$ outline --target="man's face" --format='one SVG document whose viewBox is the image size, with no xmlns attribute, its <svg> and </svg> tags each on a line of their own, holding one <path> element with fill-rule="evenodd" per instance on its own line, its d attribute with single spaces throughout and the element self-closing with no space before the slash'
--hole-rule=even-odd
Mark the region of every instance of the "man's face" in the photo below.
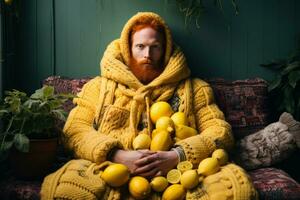
<svg viewBox="0 0 300 200">
<path fill-rule="evenodd" d="M 143 83 L 147 83 L 151 81 L 160 74 L 163 70 L 163 61 L 162 63 L 164 52 L 164 40 L 163 35 L 154 29 L 150 27 L 146 27 L 134 33 L 132 37 L 132 41 L 131 48 L 132 58 L 130 66 L 133 72 Z"/>
<path fill-rule="evenodd" d="M 132 48 L 131 46 L 132 55 L 133 59 L 134 59 L 143 66 L 148 67 L 160 67 L 163 54 L 164 54 L 163 50 L 163 38 L 161 34 L 152 28 L 150 27 L 146 27 L 134 33 L 134 34 L 132 38 Z"/>
</svg>

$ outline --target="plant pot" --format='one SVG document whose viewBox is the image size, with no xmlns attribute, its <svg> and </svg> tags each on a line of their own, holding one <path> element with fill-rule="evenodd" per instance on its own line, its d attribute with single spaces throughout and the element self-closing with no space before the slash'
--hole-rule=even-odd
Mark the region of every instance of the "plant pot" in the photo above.
<svg viewBox="0 0 300 200">
<path fill-rule="evenodd" d="M 56 155 L 56 150 L 58 141 L 57 137 L 53 139 L 30 139 L 30 147 L 29 152 L 25 153 L 21 152 L 14 148 L 11 150 L 9 158 L 11 167 L 14 173 L 18 178 L 25 179 L 36 179 L 41 178 L 48 174 L 51 167 L 55 159 Z"/>
</svg>

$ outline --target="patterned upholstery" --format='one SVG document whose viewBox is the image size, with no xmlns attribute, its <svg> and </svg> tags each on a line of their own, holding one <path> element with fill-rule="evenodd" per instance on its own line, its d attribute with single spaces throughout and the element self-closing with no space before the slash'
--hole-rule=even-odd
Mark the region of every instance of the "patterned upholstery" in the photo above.
<svg viewBox="0 0 300 200">
<path fill-rule="evenodd" d="M 269 123 L 269 118 L 267 106 L 267 82 L 261 79 L 241 80 L 231 82 L 220 79 L 215 79 L 211 80 L 208 80 L 215 92 L 216 101 L 225 115 L 230 124 L 232 125 L 235 137 L 240 138 L 261 129 Z M 249 173 L 260 195 L 260 199 L 276 200 L 279 199 L 300 199 L 300 187 L 298 183 L 281 170 L 273 168 L 264 168 L 251 171 Z M 0 199 L 39 199 L 39 192 L 41 183 L 38 181 L 21 181 L 11 178 L 0 183 L 0 190 L 5 192 L 0 192 Z M 75 94 L 80 91 L 83 85 L 92 78 L 73 79 L 56 76 L 52 76 L 44 80 L 43 84 L 51 85 L 55 87 L 56 92 L 60 92 L 64 93 L 71 92 Z M 61 148 L 58 157 L 57 162 L 54 167 L 56 169 L 70 158 L 64 156 Z M 71 100 L 64 105 L 66 112 L 72 109 L 73 105 Z"/>
<path fill-rule="evenodd" d="M 41 184 L 41 180 L 30 181 L 26 181 L 18 180 L 13 177 L 11 177 L 4 181 L 4 180 L 0 182 L 0 191 L 1 189 L 0 195 L 0 199 L 3 200 L 24 200 L 22 199 L 31 200 L 36 200 L 40 199 L 39 191 L 40 191 Z"/>
<path fill-rule="evenodd" d="M 260 169 L 255 170 L 251 171 L 248 171 L 253 181 L 254 185 L 258 191 L 259 193 L 260 199 L 284 200 L 299 200 L 300 198 L 300 184 L 291 178 L 288 174 L 281 170 L 274 168 L 262 168 Z"/>
<path fill-rule="evenodd" d="M 256 79 L 239 80 L 231 82 L 220 79 L 214 79 L 209 81 L 215 93 L 215 97 L 218 104 L 220 108 L 224 113 L 227 121 L 231 124 L 235 138 L 239 139 L 245 136 L 255 132 L 261 129 L 266 126 L 270 122 L 269 117 L 269 113 L 267 99 L 267 82 L 261 79 L 256 78 Z"/>
<path fill-rule="evenodd" d="M 87 78 L 74 79 L 65 77 L 55 76 L 51 76 L 49 77 L 43 81 L 43 85 L 49 85 L 54 87 L 56 92 L 59 93 L 71 93 L 75 95 L 81 91 L 81 89 L 85 83 L 89 81 L 92 78 L 87 77 Z M 67 101 L 64 106 L 65 111 L 69 112 L 74 106 L 71 100 L 69 101 Z"/>
</svg>

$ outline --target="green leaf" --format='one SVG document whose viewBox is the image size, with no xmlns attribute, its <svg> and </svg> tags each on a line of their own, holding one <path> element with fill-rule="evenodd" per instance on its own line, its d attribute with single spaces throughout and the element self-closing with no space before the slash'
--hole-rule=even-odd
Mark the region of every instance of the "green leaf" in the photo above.
<svg viewBox="0 0 300 200">
<path fill-rule="evenodd" d="M 40 100 L 33 99 L 29 99 L 24 103 L 24 107 L 25 106 L 30 109 L 34 107 L 36 107 L 40 104 Z"/>
<path fill-rule="evenodd" d="M 64 111 L 60 109 L 55 109 L 57 110 L 53 110 L 52 112 L 56 117 L 57 118 L 63 121 L 66 121 L 66 112 L 64 112 Z"/>
<path fill-rule="evenodd" d="M 10 108 L 13 113 L 18 113 L 20 112 L 21 100 L 20 98 L 15 98 L 17 99 L 11 99 L 9 103 L 10 104 Z"/>
<path fill-rule="evenodd" d="M 16 134 L 14 138 L 14 142 L 15 146 L 19 151 L 24 152 L 29 152 L 29 141 L 28 137 L 23 134 Z"/>
<path fill-rule="evenodd" d="M 0 151 L 5 151 L 9 150 L 12 146 L 14 142 L 15 141 L 4 141 L 1 147 Z"/>
<path fill-rule="evenodd" d="M 282 59 L 278 59 L 280 60 L 273 60 L 263 64 L 260 64 L 260 66 L 269 68 L 273 69 L 278 70 L 284 66 L 282 65 L 286 65 L 286 61 Z"/>
<path fill-rule="evenodd" d="M 48 102 L 48 106 L 49 106 L 51 110 L 58 108 L 62 106 L 63 100 L 58 99 L 54 99 Z"/>
<path fill-rule="evenodd" d="M 3 110 L 0 110 L 0 117 L 4 115 L 5 114 L 9 113 L 9 111 L 5 109 L 1 109 Z"/>
<path fill-rule="evenodd" d="M 286 86 L 288 87 L 285 87 L 283 92 L 284 94 L 283 107 L 284 105 L 285 111 L 286 111 L 292 114 L 293 115 L 295 111 L 294 109 L 295 107 L 295 99 L 293 97 L 293 91 L 294 91 L 292 87 L 288 85 Z"/>
<path fill-rule="evenodd" d="M 42 88 L 44 97 L 46 98 L 50 97 L 54 95 L 54 87 L 50 86 L 45 86 Z"/>
<path fill-rule="evenodd" d="M 298 70 L 299 71 L 292 72 L 288 75 L 289 83 L 293 88 L 295 88 L 297 84 L 297 83 L 300 79 L 300 71 Z"/>
<path fill-rule="evenodd" d="M 30 97 L 30 98 L 35 99 L 42 99 L 44 94 L 43 91 L 42 87 L 41 89 L 36 90 L 35 93 L 33 93 Z"/>
<path fill-rule="evenodd" d="M 53 96 L 54 94 L 54 87 L 50 86 L 44 86 L 41 88 L 36 90 L 35 93 L 33 93 L 30 97 L 30 98 L 37 99 L 46 99 Z"/>
<path fill-rule="evenodd" d="M 239 10 L 235 0 L 231 0 L 231 2 L 235 10 L 235 14 L 238 15 L 239 14 Z"/>
<path fill-rule="evenodd" d="M 295 62 L 288 64 L 286 68 L 280 73 L 283 75 L 285 75 L 298 68 L 300 68 L 300 62 L 299 61 L 295 61 Z"/>
<path fill-rule="evenodd" d="M 269 92 L 277 88 L 278 88 L 281 83 L 281 76 L 277 76 L 277 78 L 272 81 L 268 87 L 268 90 Z"/>
</svg>

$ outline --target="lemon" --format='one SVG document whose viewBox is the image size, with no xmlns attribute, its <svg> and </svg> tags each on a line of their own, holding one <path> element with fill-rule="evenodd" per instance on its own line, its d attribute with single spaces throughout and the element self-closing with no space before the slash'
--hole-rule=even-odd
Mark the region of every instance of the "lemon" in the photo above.
<svg viewBox="0 0 300 200">
<path fill-rule="evenodd" d="M 174 123 L 170 117 L 164 116 L 162 117 L 160 117 L 156 122 L 156 129 L 159 130 L 165 130 L 171 133 L 172 132 L 175 130 L 174 125 Z"/>
<path fill-rule="evenodd" d="M 197 130 L 196 130 L 193 128 L 183 125 L 178 125 L 177 127 L 176 125 L 176 130 L 175 135 L 176 133 L 176 138 L 180 139 L 184 139 L 192 136 L 197 135 Z"/>
<path fill-rule="evenodd" d="M 154 129 L 151 134 L 151 138 L 153 139 L 156 135 L 156 134 L 160 132 L 156 129 Z"/>
<path fill-rule="evenodd" d="M 173 119 L 174 124 L 178 126 L 181 125 L 188 125 L 188 120 L 186 116 L 183 112 L 178 112 L 174 113 L 171 117 L 172 121 Z"/>
<path fill-rule="evenodd" d="M 174 184 L 179 183 L 180 181 L 181 176 L 181 172 L 177 169 L 174 169 L 170 170 L 167 174 L 167 179 L 169 183 Z"/>
<path fill-rule="evenodd" d="M 133 144 L 134 145 L 132 145 L 135 150 L 140 149 L 149 149 L 151 143 L 151 139 L 149 135 L 145 133 L 141 133 L 143 134 L 140 134 L 134 139 Z"/>
<path fill-rule="evenodd" d="M 189 161 L 181 161 L 183 162 L 179 162 L 177 165 L 177 169 L 181 171 L 181 173 L 186 172 L 184 171 L 191 170 L 193 168 L 193 164 Z"/>
<path fill-rule="evenodd" d="M 151 191 L 151 187 L 147 179 L 143 177 L 139 176 L 134 176 L 136 177 L 131 178 L 129 182 L 129 191 L 132 196 L 137 199 L 144 199 L 149 195 Z"/>
<path fill-rule="evenodd" d="M 187 189 L 191 189 L 195 187 L 199 184 L 199 177 L 196 171 L 197 170 L 188 170 L 184 172 L 181 176 L 180 182 L 183 186 L 183 187 Z"/>
<path fill-rule="evenodd" d="M 130 173 L 128 168 L 125 165 L 121 164 L 113 164 L 106 167 L 106 168 L 101 175 L 101 178 L 109 185 L 113 187 L 119 187 L 124 184 L 129 180 Z"/>
<path fill-rule="evenodd" d="M 173 111 L 171 107 L 167 102 L 161 101 L 153 104 L 150 109 L 150 117 L 153 123 L 157 123 L 156 122 L 160 117 L 165 116 L 170 117 L 172 115 Z"/>
<path fill-rule="evenodd" d="M 183 200 L 185 198 L 186 192 L 183 186 L 179 184 L 176 184 L 169 186 L 164 192 L 162 196 L 162 200 Z"/>
<path fill-rule="evenodd" d="M 201 161 L 198 167 L 198 174 L 206 176 L 213 174 L 219 171 L 220 167 L 219 163 L 218 163 L 217 159 L 210 157 L 208 158 L 207 158 Z"/>
<path fill-rule="evenodd" d="M 216 158 L 221 166 L 225 165 L 228 161 L 228 156 L 227 152 L 223 149 L 217 149 L 213 152 L 212 157 L 215 158 Z"/>
<path fill-rule="evenodd" d="M 152 140 L 151 142 L 150 149 L 152 151 L 168 151 L 171 147 L 173 144 L 172 139 L 170 135 L 167 131 L 163 130 L 165 131 L 159 131 Z"/>
<path fill-rule="evenodd" d="M 162 176 L 158 176 L 154 178 L 153 178 L 151 182 L 150 183 L 152 189 L 157 192 L 161 192 L 165 190 L 168 185 L 168 182 L 166 178 Z"/>
</svg>

